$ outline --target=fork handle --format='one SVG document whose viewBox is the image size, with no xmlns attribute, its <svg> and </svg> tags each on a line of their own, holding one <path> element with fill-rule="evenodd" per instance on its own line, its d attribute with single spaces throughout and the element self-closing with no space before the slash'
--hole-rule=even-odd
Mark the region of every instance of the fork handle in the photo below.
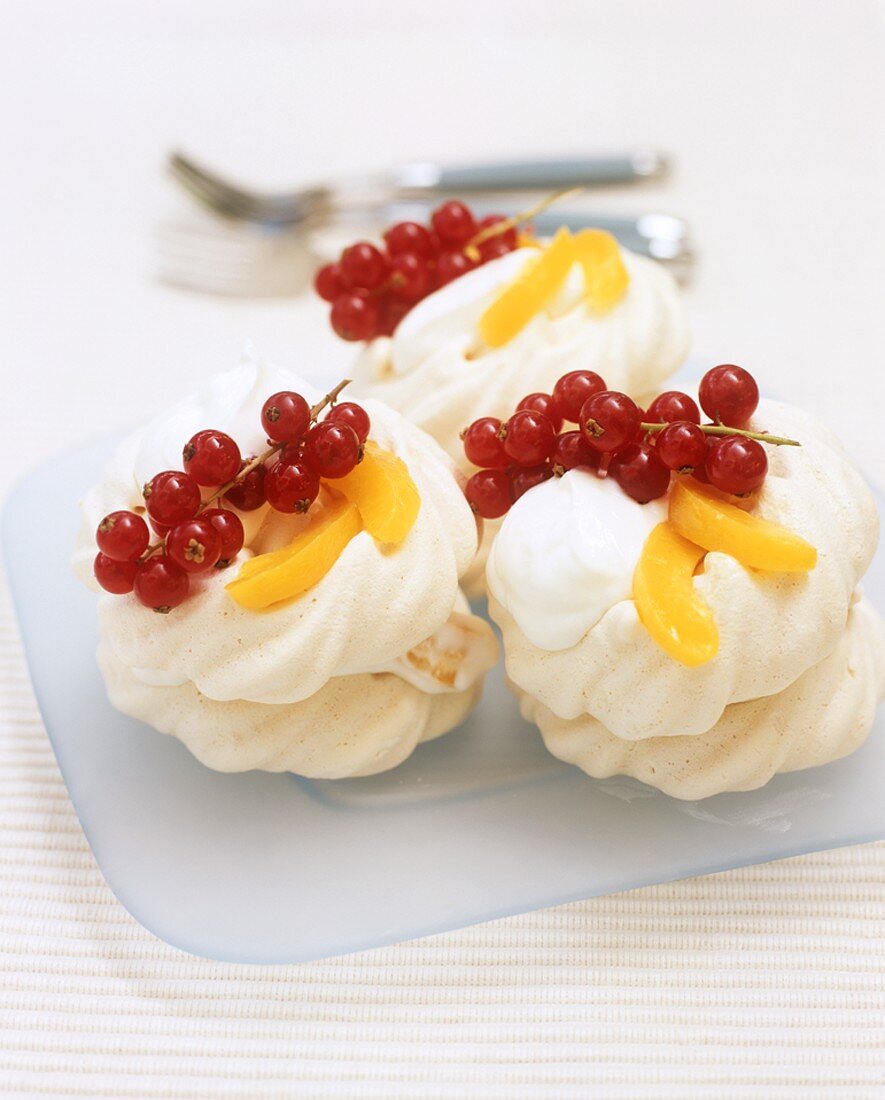
<svg viewBox="0 0 885 1100">
<path fill-rule="evenodd" d="M 394 185 L 404 190 L 470 192 L 517 190 L 553 190 L 582 186 L 595 186 L 631 182 L 664 175 L 668 165 L 662 155 L 651 150 L 638 150 L 617 155 L 559 159 L 540 159 L 447 167 L 431 163 L 417 162 L 401 165 L 393 171 Z"/>
</svg>

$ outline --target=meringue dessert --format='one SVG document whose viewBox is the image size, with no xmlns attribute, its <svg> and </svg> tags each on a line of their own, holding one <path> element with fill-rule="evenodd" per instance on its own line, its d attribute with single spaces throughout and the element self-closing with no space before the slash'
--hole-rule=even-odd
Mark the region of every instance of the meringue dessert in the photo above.
<svg viewBox="0 0 885 1100">
<path fill-rule="evenodd" d="M 385 235 L 386 254 L 367 241 L 353 245 L 318 273 L 316 287 L 321 296 L 332 303 L 331 322 L 339 336 L 365 342 L 352 370 L 359 392 L 384 400 L 434 437 L 463 470 L 467 470 L 460 434 L 479 415 L 503 419 L 526 393 L 549 393 L 559 376 L 590 365 L 616 387 L 641 395 L 655 391 L 685 360 L 689 334 L 678 288 L 670 273 L 656 262 L 628 251 L 604 230 L 586 229 L 573 235 L 562 228 L 549 243 L 530 237 L 495 216 L 476 223 L 464 203 L 448 202 L 434 213 L 430 228 L 407 222 L 393 226 Z M 498 524 L 489 516 L 481 551 L 467 587 L 479 593 L 487 550 Z"/>
<path fill-rule="evenodd" d="M 678 798 L 692 800 L 762 786 L 776 773 L 821 765 L 852 752 L 866 738 L 885 692 L 885 626 L 857 588 L 878 545 L 879 519 L 871 493 L 827 427 L 793 406 L 759 399 L 754 379 L 739 367 L 727 365 L 710 370 L 700 385 L 700 403 L 712 422 L 703 426 L 694 398 L 674 390 L 660 396 L 645 413 L 624 394 L 598 388 L 574 415 L 579 429 L 555 436 L 522 426 L 519 443 L 532 463 L 529 445 L 549 448 L 545 471 L 508 508 L 488 558 L 489 613 L 501 628 L 508 676 L 525 718 L 537 724 L 550 752 L 595 777 L 629 775 Z M 496 510 L 506 488 L 504 471 L 492 468 L 476 473 L 466 487 L 479 511 Z"/>
<path fill-rule="evenodd" d="M 299 377 L 249 357 L 238 369 L 218 376 L 124 441 L 81 506 L 83 519 L 74 566 L 83 583 L 100 590 L 98 661 L 114 707 L 180 739 L 203 764 L 220 771 L 259 769 L 326 779 L 373 774 L 396 766 L 420 744 L 459 725 L 479 700 L 485 673 L 497 663 L 497 644 L 489 624 L 472 614 L 458 584 L 477 552 L 477 525 L 450 460 L 428 435 L 377 400 L 355 403 L 339 397 L 343 383 L 324 399 Z"/>
</svg>

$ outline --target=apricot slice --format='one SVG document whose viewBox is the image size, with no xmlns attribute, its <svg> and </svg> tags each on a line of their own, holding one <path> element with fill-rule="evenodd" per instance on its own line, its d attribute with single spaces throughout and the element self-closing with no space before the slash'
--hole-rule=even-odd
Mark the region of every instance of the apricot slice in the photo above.
<svg viewBox="0 0 885 1100">
<path fill-rule="evenodd" d="M 674 659 L 689 667 L 696 667 L 710 661 L 718 653 L 719 639 L 711 608 L 695 593 L 693 582 L 694 571 L 705 555 L 705 550 L 682 537 L 668 521 L 655 526 L 646 540 L 633 576 L 633 597 L 640 620 L 657 644 Z"/>
<path fill-rule="evenodd" d="M 362 528 L 359 510 L 351 501 L 335 494 L 324 507 L 311 516 L 310 522 L 296 537 L 290 545 L 280 550 L 254 557 L 244 562 L 237 577 L 226 586 L 228 593 L 240 606 L 253 610 L 261 610 L 280 602 L 298 597 L 319 582 L 332 567 L 349 542 Z"/>
<path fill-rule="evenodd" d="M 589 305 L 596 311 L 605 312 L 614 307 L 626 293 L 630 279 L 622 259 L 620 247 L 612 234 L 600 229 L 588 228 L 577 233 L 574 239 L 576 257 L 584 272 L 586 297 Z"/>
<path fill-rule="evenodd" d="M 420 495 L 404 461 L 370 441 L 365 444 L 363 460 L 347 475 L 334 481 L 334 488 L 343 495 L 358 509 L 364 529 L 379 542 L 397 544 L 403 541 L 413 526 L 420 508 Z"/>
<path fill-rule="evenodd" d="M 816 548 L 788 529 L 747 512 L 718 496 L 700 484 L 691 484 L 681 477 L 672 488 L 669 507 L 669 519 L 681 535 L 709 551 L 718 551 L 730 555 L 747 567 L 768 571 L 787 572 L 805 572 L 814 568 L 817 560 Z"/>
<path fill-rule="evenodd" d="M 520 274 L 487 308 L 479 319 L 479 333 L 488 347 L 500 347 L 512 340 L 556 294 L 564 283 L 575 260 L 574 240 L 568 231 L 563 228 L 558 231 L 550 245 L 543 250 L 536 260 L 528 262 Z"/>
</svg>

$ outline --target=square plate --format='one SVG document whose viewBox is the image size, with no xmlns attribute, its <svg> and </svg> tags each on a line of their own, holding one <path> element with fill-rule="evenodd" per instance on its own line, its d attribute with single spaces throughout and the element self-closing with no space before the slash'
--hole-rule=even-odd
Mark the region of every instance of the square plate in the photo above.
<svg viewBox="0 0 885 1100">
<path fill-rule="evenodd" d="M 758 792 L 722 795 L 695 803 L 679 802 L 628 778 L 597 781 L 549 756 L 536 730 L 522 721 L 499 668 L 489 677 L 483 702 L 461 729 L 422 747 L 398 769 L 373 778 L 320 782 L 264 773 L 218 774 L 198 764 L 179 742 L 117 712 L 109 705 L 94 656 L 97 640 L 95 598 L 75 581 L 68 562 L 79 522 L 75 502 L 99 474 L 113 447 L 107 442 L 58 459 L 30 476 L 12 495 L 5 511 L 4 540 L 11 586 L 39 705 L 75 809 L 101 869 L 120 901 L 145 927 L 177 948 L 214 959 L 255 963 L 304 961 L 354 951 L 583 898 L 808 852 L 885 837 L 885 714 L 881 708 L 870 740 L 852 756 L 824 767 L 777 777 Z M 864 584 L 879 609 L 885 606 L 885 561 L 880 550 Z M 34 539 L 39 508 L 61 518 L 58 540 Z"/>
</svg>

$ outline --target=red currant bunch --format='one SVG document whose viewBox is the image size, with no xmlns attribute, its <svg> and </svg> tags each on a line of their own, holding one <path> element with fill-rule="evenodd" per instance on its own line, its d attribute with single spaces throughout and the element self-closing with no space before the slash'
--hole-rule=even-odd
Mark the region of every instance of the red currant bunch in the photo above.
<svg viewBox="0 0 885 1100">
<path fill-rule="evenodd" d="M 658 396 L 650 405 L 645 419 L 649 426 L 648 442 L 653 444 L 658 458 L 667 469 L 683 474 L 691 474 L 696 479 L 730 495 L 745 496 L 758 490 L 764 482 L 768 467 L 768 459 L 762 443 L 795 445 L 795 441 L 747 430 L 746 425 L 757 408 L 759 399 L 758 385 L 752 375 L 740 366 L 724 364 L 713 368 L 704 374 L 699 387 L 700 405 L 711 421 L 702 425 L 699 408 L 691 397 L 678 391 L 669 391 Z"/>
<path fill-rule="evenodd" d="M 191 577 L 230 565 L 244 545 L 244 527 L 236 511 L 252 511 L 266 505 L 282 513 L 307 512 L 319 493 L 321 480 L 344 477 L 358 464 L 371 429 L 370 417 L 362 406 L 352 402 L 333 403 L 344 382 L 312 408 L 301 394 L 285 391 L 273 395 L 262 405 L 260 420 L 270 446 L 264 454 L 243 459 L 235 441 L 226 433 L 209 428 L 196 433 L 183 447 L 183 471 L 162 471 L 144 485 L 145 513 L 159 538 L 154 544 L 144 515 L 122 509 L 103 517 L 95 533 L 98 550 L 93 572 L 100 586 L 112 594 L 133 594 L 142 604 L 164 614 L 183 603 L 190 591 Z M 349 264 L 366 279 L 371 269 L 370 257 L 362 251 Z M 328 405 L 332 406 L 323 421 L 317 417 Z"/>
<path fill-rule="evenodd" d="M 736 426 L 747 422 L 758 405 L 758 388 L 752 376 L 740 367 L 725 365 L 711 369 L 700 384 L 700 406 L 715 422 L 703 424 L 697 403 L 688 394 L 673 390 L 661 393 L 644 412 L 627 394 L 608 390 L 602 377 L 590 370 L 573 370 L 558 380 L 551 394 L 533 393 L 522 399 L 513 415 L 506 422 L 494 417 L 481 417 L 460 433 L 468 461 L 482 468 L 469 479 L 464 491 L 475 513 L 485 518 L 500 518 L 524 492 L 548 478 L 578 468 L 593 470 L 601 477 L 611 475 L 626 494 L 641 504 L 666 495 L 673 473 L 692 476 L 732 495 L 748 495 L 763 485 L 768 463 L 763 443 L 794 443 Z"/>
<path fill-rule="evenodd" d="M 575 371 L 560 380 L 552 393 L 535 392 L 522 399 L 506 422 L 494 417 L 483 417 L 470 424 L 461 434 L 466 456 L 471 463 L 482 468 L 467 481 L 465 493 L 474 513 L 486 519 L 500 518 L 528 490 L 548 479 L 580 466 L 595 467 L 598 463 L 596 456 L 586 444 L 580 432 L 562 430 L 564 420 L 577 419 L 581 401 L 605 385 L 593 372 Z"/>
<path fill-rule="evenodd" d="M 318 295 L 331 305 L 330 323 L 337 335 L 348 341 L 370 340 L 381 335 L 390 336 L 412 307 L 435 290 L 479 266 L 514 250 L 517 246 L 517 230 L 500 215 L 490 215 L 478 220 L 466 203 L 450 199 L 434 211 L 429 225 L 408 221 L 396 223 L 384 232 L 382 246 L 366 241 L 356 242 L 343 250 L 337 261 L 325 265 L 315 274 L 314 287 Z M 475 237 L 478 242 L 474 250 L 471 245 Z"/>
</svg>

